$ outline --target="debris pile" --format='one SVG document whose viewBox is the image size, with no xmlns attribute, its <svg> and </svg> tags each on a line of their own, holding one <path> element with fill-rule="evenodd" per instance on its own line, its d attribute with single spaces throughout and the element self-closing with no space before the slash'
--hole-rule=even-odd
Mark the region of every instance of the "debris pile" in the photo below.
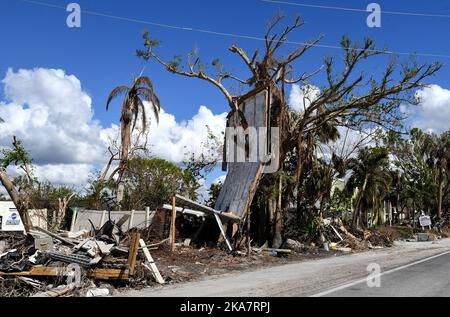
<svg viewBox="0 0 450 317">
<path fill-rule="evenodd" d="M 370 249 L 375 249 L 387 247 L 391 247 L 395 239 L 385 231 L 376 229 L 372 230 L 358 230 L 350 228 L 347 228 L 339 218 L 330 218 L 328 219 L 323 219 L 317 228 L 315 238 L 306 242 L 313 246 L 317 246 L 326 251 L 337 251 L 345 253 L 362 251 Z M 285 244 L 286 248 L 294 250 L 298 252 L 302 245 L 301 243 L 293 240 L 288 240 Z"/>
<path fill-rule="evenodd" d="M 26 235 L 19 233 L 1 233 L 0 240 L 0 270 L 1 296 L 27 296 L 31 295 L 47 297 L 68 296 L 105 296 L 111 293 L 110 288 L 98 288 L 99 282 L 118 283 L 146 283 L 150 278 L 161 284 L 165 283 L 151 255 L 148 247 L 138 232 L 121 232 L 120 219 L 117 223 L 110 221 L 106 222 L 102 228 L 91 233 L 83 232 L 75 234 L 68 232 L 64 232 L 56 234 L 41 228 L 34 228 Z"/>
</svg>

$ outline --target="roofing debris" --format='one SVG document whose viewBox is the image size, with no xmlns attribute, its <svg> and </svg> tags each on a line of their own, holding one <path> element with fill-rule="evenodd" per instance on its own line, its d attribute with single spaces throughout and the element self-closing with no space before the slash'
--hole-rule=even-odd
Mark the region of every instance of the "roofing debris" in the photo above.
<svg viewBox="0 0 450 317">
<path fill-rule="evenodd" d="M 31 289 L 35 296 L 53 297 L 60 296 L 73 296 L 76 291 L 87 289 L 86 296 L 104 296 L 108 292 L 96 288 L 95 284 L 101 281 L 133 283 L 140 278 L 154 278 L 157 283 L 164 284 L 165 282 L 159 271 L 157 266 L 151 255 L 148 247 L 138 231 L 123 233 L 118 227 L 119 222 L 109 221 L 101 228 L 91 233 L 72 235 L 68 232 L 64 232 L 64 236 L 77 236 L 77 238 L 63 237 L 63 234 L 51 232 L 45 229 L 36 227 L 27 235 L 21 232 L 11 233 L 0 233 L 0 281 L 5 282 L 15 280 Z M 6 287 L 1 291 L 3 296 L 8 295 L 3 292 L 11 288 Z M 137 276 L 139 271 L 149 272 L 141 276 Z"/>
</svg>

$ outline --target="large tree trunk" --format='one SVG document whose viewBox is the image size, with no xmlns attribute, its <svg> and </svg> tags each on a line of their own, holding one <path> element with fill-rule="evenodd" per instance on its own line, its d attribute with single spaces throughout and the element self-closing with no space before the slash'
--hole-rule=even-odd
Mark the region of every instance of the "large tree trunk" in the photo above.
<svg viewBox="0 0 450 317">
<path fill-rule="evenodd" d="M 70 196 L 61 198 L 58 199 L 58 213 L 56 217 L 54 218 L 55 224 L 56 229 L 61 229 L 61 225 L 62 225 L 66 215 L 66 211 L 70 202 L 75 195 L 73 192 Z"/>
<path fill-rule="evenodd" d="M 125 170 L 125 167 L 127 163 L 129 155 L 129 149 L 131 141 L 131 121 L 130 123 L 124 122 L 122 122 L 121 127 L 122 132 L 121 135 L 121 154 L 120 169 L 119 176 L 122 177 Z"/>
<path fill-rule="evenodd" d="M 269 222 L 270 225 L 268 229 L 269 233 L 268 235 L 269 239 L 268 238 L 269 245 L 273 246 L 273 242 L 275 241 L 275 231 L 276 211 L 276 202 L 273 198 L 269 198 L 267 202 L 267 211 Z"/>
<path fill-rule="evenodd" d="M 359 229 L 361 221 L 360 222 L 361 214 L 361 206 L 362 198 L 366 189 L 368 181 L 368 177 L 366 176 L 363 186 L 358 196 L 358 198 L 357 202 L 355 206 L 355 211 L 353 217 L 352 226 L 355 228 Z"/>
<path fill-rule="evenodd" d="M 442 216 L 443 200 L 444 184 L 444 180 L 442 168 L 440 168 L 439 175 L 439 179 L 438 198 L 438 206 L 437 215 L 439 220 L 440 220 Z"/>
<path fill-rule="evenodd" d="M 15 206 L 20 215 L 24 225 L 26 232 L 27 230 L 28 233 L 32 226 L 28 213 L 25 207 L 22 202 L 18 192 L 17 191 L 14 185 L 7 174 L 3 171 L 0 171 L 0 180 L 3 186 L 4 186 Z"/>
<path fill-rule="evenodd" d="M 117 200 L 119 203 L 123 200 L 125 187 L 123 181 L 123 177 L 129 157 L 129 152 L 131 141 L 132 128 L 131 127 L 132 122 L 131 119 L 132 114 L 127 109 L 127 115 L 122 117 L 121 130 L 121 157 L 119 169 L 119 176 L 117 194 Z"/>
<path fill-rule="evenodd" d="M 274 231 L 272 247 L 276 248 L 280 248 L 283 242 L 282 239 L 283 218 L 282 211 L 282 179 L 280 175 L 278 194 L 277 205 L 274 222 Z"/>
</svg>

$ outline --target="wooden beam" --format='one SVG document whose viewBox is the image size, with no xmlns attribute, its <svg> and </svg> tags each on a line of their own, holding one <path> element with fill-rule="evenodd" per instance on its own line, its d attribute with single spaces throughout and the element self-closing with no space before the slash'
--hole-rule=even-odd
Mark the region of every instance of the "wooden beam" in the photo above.
<svg viewBox="0 0 450 317">
<path fill-rule="evenodd" d="M 226 220 L 230 220 L 234 222 L 238 222 L 242 219 L 230 213 L 223 213 L 212 208 L 198 203 L 179 195 L 176 195 L 176 198 L 184 203 L 189 205 L 200 211 L 215 215 L 217 215 L 222 218 L 225 218 Z"/>
<path fill-rule="evenodd" d="M 33 267 L 30 271 L 24 272 L 18 272 L 8 273 L 0 272 L 0 276 L 42 276 L 55 277 L 63 275 L 67 272 L 66 268 L 62 267 L 49 267 L 35 266 L 37 267 Z"/>
<path fill-rule="evenodd" d="M 42 232 L 51 237 L 64 243 L 65 244 L 73 247 L 77 245 L 78 244 L 71 241 L 53 233 L 49 231 L 39 227 L 34 227 L 31 229 L 36 230 Z"/>
<path fill-rule="evenodd" d="M 217 214 L 214 214 L 216 220 L 222 235 L 228 247 L 231 252 L 233 251 L 233 248 L 231 244 L 226 235 L 226 233 L 223 227 L 223 225 L 220 218 Z"/>
<path fill-rule="evenodd" d="M 140 238 L 140 245 L 147 260 L 148 263 L 148 267 L 145 263 L 144 266 L 148 268 L 152 273 L 156 281 L 160 284 L 165 284 L 165 282 L 158 269 L 148 249 L 144 240 Z"/>
<path fill-rule="evenodd" d="M 139 249 L 140 233 L 134 233 L 132 237 L 132 241 L 129 249 L 128 266 L 129 273 L 132 277 L 134 275 L 136 266 L 137 254 Z"/>
<path fill-rule="evenodd" d="M 21 276 L 44 277 L 54 277 L 65 276 L 69 274 L 69 273 L 66 267 L 47 267 L 37 266 L 26 272 L 22 272 L 6 273 L 0 272 L 0 276 L 5 276 L 3 277 L 12 276 Z M 129 277 L 129 270 L 125 268 L 121 269 L 95 269 L 88 272 L 87 275 L 95 279 L 102 280 L 127 280 Z"/>
<path fill-rule="evenodd" d="M 99 280 L 127 280 L 129 277 L 129 270 L 127 269 L 96 269 L 91 272 L 88 275 L 93 278 Z"/>
</svg>

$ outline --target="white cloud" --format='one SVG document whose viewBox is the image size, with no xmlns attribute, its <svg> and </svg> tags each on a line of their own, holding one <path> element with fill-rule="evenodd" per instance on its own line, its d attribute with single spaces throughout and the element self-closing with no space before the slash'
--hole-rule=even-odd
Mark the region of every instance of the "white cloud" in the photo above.
<svg viewBox="0 0 450 317">
<path fill-rule="evenodd" d="M 150 128 L 149 142 L 151 154 L 165 159 L 175 163 L 182 163 L 185 158 L 187 153 L 194 153 L 199 154 L 204 148 L 202 145 L 206 142 L 208 135 L 208 127 L 213 134 L 217 137 L 222 138 L 222 133 L 225 129 L 226 119 L 226 113 L 218 115 L 214 115 L 211 110 L 202 105 L 195 116 L 191 119 L 187 121 L 177 122 L 175 116 L 162 110 L 160 114 L 160 121 L 158 126 L 153 118 Z"/>
<path fill-rule="evenodd" d="M 403 113 L 408 115 L 411 127 L 416 127 L 429 132 L 440 133 L 450 129 L 450 98 L 450 90 L 437 85 L 431 85 L 420 90 L 416 93 L 416 97 L 421 101 L 419 106 L 402 105 L 400 109 Z M 309 85 L 301 86 L 297 85 L 293 85 L 289 97 L 289 107 L 295 111 L 302 112 L 310 106 L 310 104 L 320 96 L 320 90 L 317 86 Z"/>
<path fill-rule="evenodd" d="M 90 164 L 53 164 L 49 165 L 41 165 L 36 167 L 35 173 L 36 177 L 42 181 L 47 181 L 59 185 L 64 185 L 72 187 L 79 187 L 88 183 L 89 177 L 93 170 L 93 166 Z"/>
<path fill-rule="evenodd" d="M 310 106 L 312 102 L 314 102 L 320 95 L 320 90 L 318 87 L 311 85 L 307 85 L 301 86 L 297 85 L 293 85 L 290 94 L 288 103 L 290 108 L 298 112 L 302 112 Z"/>
<path fill-rule="evenodd" d="M 365 129 L 360 131 L 351 129 L 344 127 L 338 127 L 340 138 L 334 142 L 330 142 L 329 144 L 323 144 L 322 147 L 323 153 L 319 152 L 319 156 L 324 156 L 327 160 L 331 158 L 333 153 L 346 158 L 354 157 L 358 154 L 358 150 L 365 147 L 376 147 L 376 142 L 377 130 Z"/>
<path fill-rule="evenodd" d="M 115 125 L 104 129 L 98 120 L 94 120 L 91 97 L 83 90 L 80 82 L 75 76 L 66 74 L 63 70 L 36 68 L 31 70 L 20 69 L 16 72 L 10 69 L 3 80 L 6 101 L 0 101 L 0 116 L 5 122 L 0 125 L 0 147 L 10 147 L 13 134 L 23 141 L 25 147 L 30 151 L 36 166 L 36 176 L 42 180 L 47 180 L 57 184 L 65 184 L 75 186 L 84 186 L 95 167 L 102 166 L 107 159 L 107 148 L 110 139 L 117 135 L 119 127 Z M 208 135 L 207 124 L 215 136 L 220 137 L 225 127 L 226 114 L 215 115 L 206 106 L 201 106 L 197 114 L 190 120 L 178 122 L 174 116 L 161 110 L 159 126 L 153 118 L 150 127 L 149 142 L 151 154 L 156 157 L 160 157 L 176 163 L 181 163 L 188 152 L 199 153 Z"/>
<path fill-rule="evenodd" d="M 410 119 L 410 125 L 413 127 L 419 128 L 428 132 L 440 133 L 450 129 L 450 90 L 441 87 L 437 85 L 431 85 L 420 90 L 416 93 L 416 97 L 421 101 L 419 107 L 415 106 L 402 106 L 401 111 L 408 115 Z"/>
<path fill-rule="evenodd" d="M 87 164 L 102 160 L 104 149 L 104 144 L 99 137 L 100 132 L 102 128 L 98 122 L 93 120 L 92 103 L 91 98 L 82 90 L 80 82 L 76 77 L 67 75 L 61 70 L 36 68 L 32 70 L 20 70 L 16 73 L 10 69 L 2 82 L 4 86 L 5 95 L 9 102 L 0 104 L 0 117 L 6 121 L 0 125 L 0 146 L 10 146 L 12 134 L 21 139 L 32 154 L 36 164 Z"/>
</svg>

